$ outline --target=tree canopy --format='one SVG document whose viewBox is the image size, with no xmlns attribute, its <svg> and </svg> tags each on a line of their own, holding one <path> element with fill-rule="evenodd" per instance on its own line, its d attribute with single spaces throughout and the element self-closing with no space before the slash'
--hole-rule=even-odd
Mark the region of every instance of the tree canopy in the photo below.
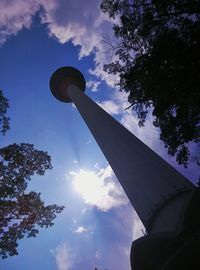
<svg viewBox="0 0 200 270">
<path fill-rule="evenodd" d="M 105 70 L 109 73 L 115 74 L 118 73 L 120 77 L 119 87 L 129 94 L 128 99 L 133 109 L 137 114 L 140 126 L 144 125 L 147 114 L 151 110 L 154 117 L 153 125 L 160 128 L 160 136 L 168 150 L 168 153 L 176 156 L 177 162 L 187 167 L 190 151 L 190 144 L 198 145 L 200 136 L 200 82 L 199 78 L 200 62 L 200 6 L 198 0 L 168 0 L 164 1 L 152 0 L 103 0 L 101 4 L 102 11 L 108 13 L 111 18 L 117 18 L 117 22 L 113 27 L 117 39 L 119 43 L 114 52 L 115 58 L 111 63 L 104 66 Z"/>
<path fill-rule="evenodd" d="M 54 225 L 53 221 L 56 217 L 56 215 L 62 211 L 64 207 L 55 205 L 47 205 L 46 207 L 40 197 L 41 194 L 32 191 L 28 192 L 27 190 L 28 182 L 34 174 L 44 175 L 45 171 L 52 168 L 50 155 L 43 151 L 34 149 L 33 144 L 24 143 L 18 144 L 14 143 L 0 149 L 0 257 L 5 258 L 18 254 L 17 248 L 19 240 L 25 236 L 30 237 L 35 237 L 38 232 L 39 232 L 38 227 L 48 227 Z M 9 118 L 5 115 L 8 107 L 8 100 L 3 95 L 2 90 L 0 93 L 0 125 L 1 131 L 4 135 L 9 126 Z"/>
</svg>

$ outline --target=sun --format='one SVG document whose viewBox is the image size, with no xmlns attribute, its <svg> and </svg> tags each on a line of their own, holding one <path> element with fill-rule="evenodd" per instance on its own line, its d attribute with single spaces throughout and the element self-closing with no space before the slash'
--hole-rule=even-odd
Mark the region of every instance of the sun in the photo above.
<svg viewBox="0 0 200 270">
<path fill-rule="evenodd" d="M 73 185 L 75 189 L 83 198 L 87 203 L 94 203 L 102 198 L 103 189 L 103 184 L 101 180 L 94 172 L 90 171 L 80 170 L 79 172 L 74 175 L 73 184 Z"/>
</svg>

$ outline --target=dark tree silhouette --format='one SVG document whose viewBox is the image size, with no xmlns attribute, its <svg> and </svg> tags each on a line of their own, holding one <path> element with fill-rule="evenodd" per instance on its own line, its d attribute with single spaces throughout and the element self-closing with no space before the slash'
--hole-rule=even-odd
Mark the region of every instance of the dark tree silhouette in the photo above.
<svg viewBox="0 0 200 270">
<path fill-rule="evenodd" d="M 27 183 L 34 174 L 44 175 L 45 170 L 52 168 L 50 156 L 46 152 L 34 149 L 33 144 L 24 143 L 19 144 L 13 144 L 6 147 L 0 148 L 0 257 L 5 258 L 18 254 L 17 250 L 18 242 L 21 239 L 25 236 L 30 237 L 35 237 L 38 232 L 38 227 L 48 227 L 53 225 L 53 221 L 58 213 L 62 211 L 64 207 L 55 205 L 47 205 L 46 207 L 40 197 L 40 193 L 32 192 L 27 192 Z M 9 120 L 6 116 L 6 111 L 8 107 L 8 100 L 4 97 L 2 92 L 0 92 L 0 113 L 0 125 L 1 131 L 4 135 L 9 126 Z"/>
<path fill-rule="evenodd" d="M 7 110 L 9 106 L 8 100 L 4 97 L 2 90 L 0 90 L 0 133 L 5 134 L 5 133 L 9 128 L 9 118 L 6 116 Z"/>
<path fill-rule="evenodd" d="M 200 82 L 199 78 L 200 62 L 200 6 L 198 0 L 168 0 L 164 1 L 152 0 L 103 0 L 101 4 L 102 11 L 108 13 L 111 18 L 117 18 L 119 23 L 114 25 L 114 31 L 119 43 L 114 49 L 114 54 L 118 59 L 104 66 L 105 70 L 109 73 L 120 75 L 120 81 L 119 85 L 121 89 L 129 93 L 128 99 L 136 113 L 139 119 L 139 125 L 142 126 L 150 109 L 154 117 L 154 125 L 160 128 L 161 133 L 160 136 L 168 150 L 168 154 L 175 155 L 178 163 L 187 166 L 190 153 L 190 144 L 194 144 L 199 145 L 200 131 Z"/>
</svg>

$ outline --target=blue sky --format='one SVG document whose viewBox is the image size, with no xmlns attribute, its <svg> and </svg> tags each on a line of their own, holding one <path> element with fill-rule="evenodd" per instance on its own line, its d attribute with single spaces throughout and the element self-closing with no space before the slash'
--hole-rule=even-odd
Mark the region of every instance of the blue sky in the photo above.
<svg viewBox="0 0 200 270">
<path fill-rule="evenodd" d="M 121 189 L 107 162 L 75 107 L 57 101 L 51 94 L 49 87 L 49 80 L 53 71 L 62 66 L 73 66 L 79 69 L 84 75 L 87 82 L 87 94 L 108 112 L 165 159 L 193 182 L 197 181 L 198 171 L 192 164 L 187 170 L 177 165 L 173 158 L 168 157 L 162 143 L 159 139 L 159 131 L 151 125 L 151 115 L 147 120 L 145 128 L 141 129 L 137 125 L 137 120 L 132 112 L 123 110 L 129 105 L 125 94 L 112 87 L 118 80 L 117 76 L 109 76 L 103 72 L 103 66 L 111 57 L 111 50 L 103 40 L 113 40 L 110 20 L 102 15 L 98 7 L 100 2 L 96 0 L 80 1 L 48 0 L 19 0 L 7 1 L 1 0 L 0 5 L 0 86 L 10 103 L 9 115 L 11 119 L 10 124 L 11 128 L 4 137 L 1 137 L 0 147 L 16 142 L 26 142 L 33 143 L 36 148 L 48 151 L 52 158 L 53 168 L 42 177 L 33 177 L 29 185 L 29 189 L 41 192 L 43 200 L 49 204 L 65 205 L 65 209 L 57 218 L 53 227 L 47 230 L 42 229 L 35 239 L 23 239 L 19 245 L 19 255 L 0 262 L 0 268 L 4 270 L 23 270 L 27 269 L 56 270 L 94 269 L 95 268 L 113 270 L 130 269 L 129 262 L 129 254 L 131 242 L 141 234 L 142 226 L 127 198 Z M 95 197 L 78 188 L 75 183 L 79 183 L 82 178 L 91 179 L 97 184 Z"/>
</svg>

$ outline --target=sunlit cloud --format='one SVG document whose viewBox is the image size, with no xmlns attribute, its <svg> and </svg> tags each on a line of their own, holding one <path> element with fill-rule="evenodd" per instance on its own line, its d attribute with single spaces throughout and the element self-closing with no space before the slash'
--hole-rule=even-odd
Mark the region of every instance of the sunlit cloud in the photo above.
<svg viewBox="0 0 200 270">
<path fill-rule="evenodd" d="M 85 203 L 89 205 L 94 206 L 103 211 L 107 211 L 114 207 L 118 207 L 122 205 L 125 205 L 129 202 L 124 192 L 119 184 L 116 179 L 109 165 L 107 167 L 100 170 L 96 172 L 81 170 L 78 172 L 69 172 L 73 177 L 73 184 L 75 191 L 79 193 L 82 197 Z"/>
<path fill-rule="evenodd" d="M 73 257 L 72 252 L 69 246 L 65 243 L 64 243 L 57 246 L 56 249 L 51 251 L 53 254 L 55 258 L 57 267 L 57 270 L 70 270 L 73 265 Z"/>
<path fill-rule="evenodd" d="M 86 227 L 80 226 L 78 227 L 73 231 L 76 233 L 80 234 L 88 231 L 88 229 Z"/>
<path fill-rule="evenodd" d="M 121 112 L 120 107 L 117 103 L 112 100 L 104 100 L 106 101 L 97 102 L 97 104 L 101 107 L 108 113 L 113 115 L 117 115 Z"/>
</svg>

